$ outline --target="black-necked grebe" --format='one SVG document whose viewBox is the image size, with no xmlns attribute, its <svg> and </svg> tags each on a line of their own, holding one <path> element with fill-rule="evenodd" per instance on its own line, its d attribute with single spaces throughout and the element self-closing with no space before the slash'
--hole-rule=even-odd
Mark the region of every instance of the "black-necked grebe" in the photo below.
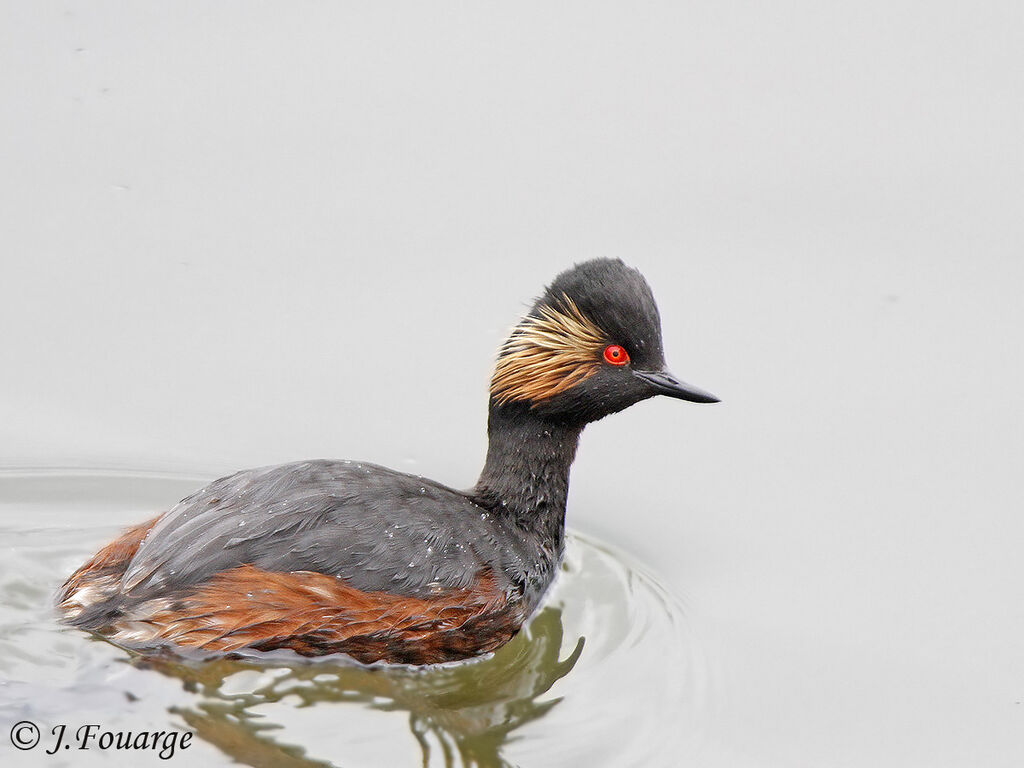
<svg viewBox="0 0 1024 768">
<path fill-rule="evenodd" d="M 68 579 L 57 596 L 64 620 L 130 647 L 198 648 L 218 652 L 288 648 L 308 657 L 341 652 L 360 661 L 423 664 L 457 660 L 492 651 L 508 641 L 534 611 L 553 578 L 564 548 L 564 520 L 570 468 L 583 426 L 657 394 L 708 404 L 718 399 L 673 377 L 665 370 L 658 310 L 643 275 L 615 259 L 584 262 L 557 276 L 500 349 L 490 388 L 487 457 L 477 484 L 467 492 L 372 464 L 327 460 L 307 461 L 244 471 L 214 481 L 157 518 L 131 529 L 101 550 Z"/>
</svg>

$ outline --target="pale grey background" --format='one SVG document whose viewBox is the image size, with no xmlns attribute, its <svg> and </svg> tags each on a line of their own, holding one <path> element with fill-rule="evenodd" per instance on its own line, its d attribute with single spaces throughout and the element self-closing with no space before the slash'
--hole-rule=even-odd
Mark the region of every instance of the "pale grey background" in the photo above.
<svg viewBox="0 0 1024 768">
<path fill-rule="evenodd" d="M 4 2 L 0 38 L 0 324 L 0 463 L 4 466 L 107 466 L 214 472 L 311 456 L 355 457 L 423 473 L 461 487 L 472 483 L 483 457 L 486 382 L 494 349 L 529 298 L 562 267 L 591 256 L 619 256 L 647 274 L 662 307 L 669 362 L 679 375 L 724 397 L 715 408 L 654 400 L 587 430 L 574 474 L 570 523 L 630 549 L 686 601 L 717 669 L 706 763 L 793 766 L 1014 766 L 1024 764 L 1024 584 L 1021 511 L 1024 243 L 1024 6 L 1017 2 L 493 3 Z"/>
</svg>

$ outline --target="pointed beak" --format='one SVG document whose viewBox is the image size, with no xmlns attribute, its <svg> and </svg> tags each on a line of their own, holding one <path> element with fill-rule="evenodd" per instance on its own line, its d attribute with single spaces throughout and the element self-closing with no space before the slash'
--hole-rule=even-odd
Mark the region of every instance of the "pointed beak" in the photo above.
<svg viewBox="0 0 1024 768">
<path fill-rule="evenodd" d="M 720 402 L 719 398 L 699 388 L 681 381 L 668 371 L 634 371 L 633 375 L 645 382 L 658 394 L 699 403 L 713 403 Z"/>
</svg>

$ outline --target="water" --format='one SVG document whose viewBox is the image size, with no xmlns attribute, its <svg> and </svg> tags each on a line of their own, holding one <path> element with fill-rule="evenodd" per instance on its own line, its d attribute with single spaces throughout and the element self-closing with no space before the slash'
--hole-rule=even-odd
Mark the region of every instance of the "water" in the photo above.
<svg viewBox="0 0 1024 768">
<path fill-rule="evenodd" d="M 0 168 L 0 466 L 149 467 L 201 474 L 317 457 L 364 459 L 464 488 L 474 483 L 485 452 L 486 391 L 494 351 L 529 298 L 570 263 L 594 256 L 620 257 L 647 275 L 661 308 L 667 359 L 676 374 L 724 398 L 714 407 L 652 400 L 587 428 L 573 471 L 568 517 L 570 527 L 622 547 L 686 603 L 679 625 L 702 653 L 706 694 L 684 698 L 679 758 L 701 768 L 1018 768 L 1024 764 L 1024 361 L 1024 151 L 1024 6 L 1016 0 L 723 3 L 316 3 L 292 13 L 279 3 L 10 3 L 0 30 Z M 126 479 L 121 500 L 81 488 L 46 521 L 44 502 L 27 509 L 5 495 L 5 675 L 21 682 L 19 695 L 78 718 L 109 711 L 135 727 L 198 700 L 177 678 L 132 666 L 111 646 L 57 631 L 41 611 L 58 579 L 117 530 L 182 494 L 181 482 L 142 495 Z M 291 710 L 285 728 L 261 732 L 318 757 L 351 758 L 393 748 L 419 760 L 407 713 L 338 702 Z M 614 737 L 567 718 L 580 703 L 572 696 L 507 735 L 504 753 L 542 764 L 558 722 L 566 744 L 617 742 L 669 717 L 612 695 L 600 705 L 618 719 Z M 600 627 L 587 627 L 583 655 L 541 700 L 583 681 Z M 640 680 L 669 650 L 631 657 Z M 122 676 L 147 703 L 130 705 L 112 685 Z M 403 721 L 384 739 L 368 725 L 390 717 Z M 323 745 L 344 730 L 344 755 Z M 0 763 L 12 754 L 0 729 Z M 203 758 L 223 755 L 202 740 Z M 559 660 L 575 647 L 567 631 Z"/>
<path fill-rule="evenodd" d="M 191 730 L 197 738 L 184 754 L 207 765 L 300 766 L 458 766 L 672 765 L 700 754 L 707 715 L 714 709 L 714 679 L 698 634 L 680 603 L 622 554 L 584 535 L 570 535 L 565 562 L 550 595 L 527 629 L 491 657 L 424 670 L 405 667 L 365 667 L 331 658 L 309 661 L 274 653 L 241 660 L 195 661 L 140 657 L 79 631 L 57 625 L 51 603 L 53 592 L 70 571 L 128 522 L 146 519 L 200 485 L 201 479 L 145 473 L 0 472 L 0 518 L 7 547 L 0 569 L 0 709 L 4 723 L 31 719 L 47 734 L 56 725 L 95 722 L 110 730 Z M 5 765 L 11 755 L 27 765 L 68 765 L 105 758 L 93 750 L 49 757 L 38 751 L 53 746 L 49 735 L 35 751 L 18 753 L 4 745 Z M 136 765 L 138 754 L 112 754 L 114 761 Z"/>
</svg>

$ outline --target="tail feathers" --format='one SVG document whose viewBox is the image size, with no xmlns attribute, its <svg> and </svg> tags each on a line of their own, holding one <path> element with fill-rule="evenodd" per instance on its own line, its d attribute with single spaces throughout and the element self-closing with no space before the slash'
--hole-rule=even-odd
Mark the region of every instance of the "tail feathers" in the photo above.
<svg viewBox="0 0 1024 768">
<path fill-rule="evenodd" d="M 111 624 L 124 614 L 124 601 L 117 588 L 120 579 L 110 579 L 114 582 L 113 589 L 107 589 L 103 581 L 91 583 L 77 590 L 58 602 L 58 607 L 65 622 L 85 630 L 100 631 Z"/>
<path fill-rule="evenodd" d="M 56 603 L 64 621 L 81 628 L 96 631 L 108 625 L 123 613 L 125 598 L 120 589 L 122 577 L 149 531 L 159 517 L 128 530 L 119 537 L 104 547 L 70 576 L 57 593 Z"/>
</svg>

